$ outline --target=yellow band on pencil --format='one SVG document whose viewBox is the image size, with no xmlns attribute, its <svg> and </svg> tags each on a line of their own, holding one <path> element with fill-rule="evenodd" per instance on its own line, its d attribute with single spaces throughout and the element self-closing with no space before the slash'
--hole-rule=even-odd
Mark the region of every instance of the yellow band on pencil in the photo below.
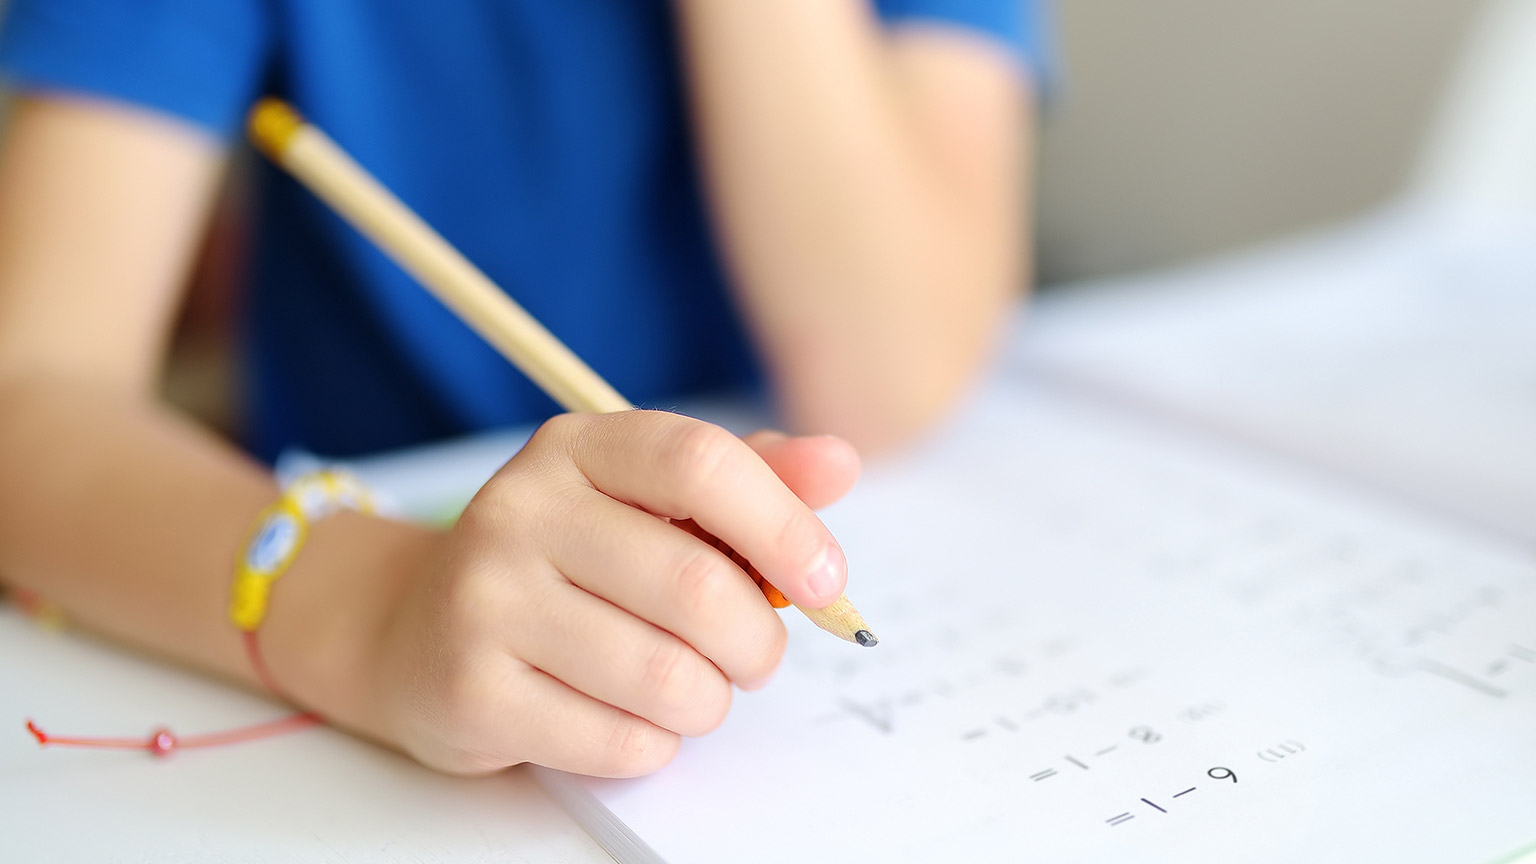
<svg viewBox="0 0 1536 864">
<path fill-rule="evenodd" d="M 262 151 L 272 158 L 280 159 L 306 122 L 290 104 L 275 98 L 263 98 L 253 107 L 248 119 L 250 137 Z"/>
</svg>

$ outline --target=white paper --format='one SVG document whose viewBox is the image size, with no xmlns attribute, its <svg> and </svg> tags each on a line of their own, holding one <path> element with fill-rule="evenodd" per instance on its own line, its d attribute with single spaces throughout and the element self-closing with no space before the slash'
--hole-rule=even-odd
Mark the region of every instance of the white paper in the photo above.
<svg viewBox="0 0 1536 864">
<path fill-rule="evenodd" d="M 1140 861 L 1492 862 L 1536 840 L 1536 565 L 1528 550 L 1449 530 L 1415 512 L 1340 492 L 1331 479 L 1268 467 L 1214 443 L 1040 391 L 1011 386 L 994 391 L 952 435 L 915 460 L 869 472 L 851 498 L 826 514 L 852 562 L 851 595 L 883 641 L 867 651 L 831 639 L 791 614 L 791 650 L 777 680 L 762 692 L 741 694 L 722 729 L 686 744 L 675 763 L 648 779 L 608 781 L 554 775 L 548 781 L 586 823 L 625 841 L 609 847 L 621 861 L 718 862 Z"/>
<path fill-rule="evenodd" d="M 1069 288 L 1042 299 L 1012 343 L 1016 368 L 1049 373 L 1100 396 L 1151 408 L 1329 468 L 1344 477 L 1412 498 L 1422 507 L 1514 537 L 1536 542 L 1536 222 L 1516 214 L 1401 208 L 1326 233 L 1257 252 L 1173 271 Z"/>
</svg>

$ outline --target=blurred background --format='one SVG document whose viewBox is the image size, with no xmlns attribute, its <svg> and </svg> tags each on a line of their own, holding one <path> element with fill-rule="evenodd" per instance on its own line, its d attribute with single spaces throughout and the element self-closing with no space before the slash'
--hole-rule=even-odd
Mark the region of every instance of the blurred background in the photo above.
<svg viewBox="0 0 1536 864">
<path fill-rule="evenodd" d="M 1356 213 L 1383 199 L 1403 183 L 1460 45 L 1485 0 L 1290 0 L 1284 3 L 1233 3 L 1220 0 L 1056 0 L 1061 75 L 1044 121 L 1037 238 L 1041 281 L 1047 284 L 1127 272 L 1183 261 Z"/>
<path fill-rule="evenodd" d="M 1040 281 L 1046 285 L 1167 265 L 1356 214 L 1389 197 L 1407 178 L 1462 44 L 1485 0 L 1289 0 L 1283 3 L 1232 3 L 1219 0 L 1059 0 L 1056 7 L 1063 73 L 1060 89 L 1046 114 L 1042 144 L 1037 244 Z"/>
<path fill-rule="evenodd" d="M 1485 0 L 1290 0 L 1284 3 L 1232 3 L 1225 0 L 1056 0 L 1060 75 L 1046 109 L 1041 146 L 1036 242 L 1039 282 L 1048 286 L 1171 265 L 1346 218 L 1382 202 L 1403 185 L 1414 163 L 1461 46 Z M 222 372 L 195 345 L 200 321 L 218 321 L 226 304 L 194 296 L 188 312 L 193 354 L 208 362 L 182 364 L 171 386 L 179 401 L 198 404 L 223 391 Z M 205 404 L 197 413 L 217 417 L 221 408 Z"/>
</svg>

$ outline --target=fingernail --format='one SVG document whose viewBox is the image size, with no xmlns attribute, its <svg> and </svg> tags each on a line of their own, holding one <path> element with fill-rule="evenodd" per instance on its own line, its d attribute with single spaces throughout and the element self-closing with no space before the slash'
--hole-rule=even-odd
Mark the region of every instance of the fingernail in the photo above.
<svg viewBox="0 0 1536 864">
<path fill-rule="evenodd" d="M 835 543 L 825 546 L 819 560 L 812 568 L 807 580 L 808 587 L 817 599 L 829 601 L 835 599 L 841 592 L 840 586 L 846 575 L 846 559 L 840 548 Z"/>
</svg>

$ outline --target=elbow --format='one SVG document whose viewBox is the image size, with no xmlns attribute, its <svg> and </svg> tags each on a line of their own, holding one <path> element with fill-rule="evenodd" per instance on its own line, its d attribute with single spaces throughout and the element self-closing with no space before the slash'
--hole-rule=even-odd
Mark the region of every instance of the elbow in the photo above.
<svg viewBox="0 0 1536 864">
<path fill-rule="evenodd" d="M 943 369 L 914 370 L 911 377 L 888 373 L 870 375 L 867 380 L 834 389 L 807 400 L 803 410 L 787 410 L 793 427 L 836 435 L 850 441 L 865 458 L 878 458 L 895 455 L 914 446 L 939 431 L 981 377 L 985 365 L 978 356 L 973 362 L 949 364 Z"/>
<path fill-rule="evenodd" d="M 939 432 L 993 367 L 1019 294 L 1009 290 L 963 325 L 923 336 L 908 332 L 882 346 L 864 342 L 857 352 L 799 364 L 799 368 L 777 376 L 781 409 L 792 430 L 836 435 L 850 441 L 866 459 L 897 455 Z"/>
<path fill-rule="evenodd" d="M 867 459 L 877 460 L 896 455 L 913 447 L 938 431 L 968 389 L 969 380 L 958 379 L 936 386 L 900 394 L 891 394 L 884 398 L 870 398 L 871 394 L 856 394 L 846 401 L 842 409 L 829 415 L 818 427 L 847 440 Z"/>
<path fill-rule="evenodd" d="M 982 218 L 967 210 L 954 219 L 922 222 L 923 229 L 900 233 L 917 239 L 902 245 L 883 244 L 880 253 L 863 257 L 863 267 L 848 267 L 838 280 L 827 280 L 823 296 L 836 298 L 835 286 L 861 286 L 867 290 L 846 290 L 841 303 L 828 303 L 818 314 L 798 316 L 797 325 L 772 328 L 764 345 L 782 413 L 793 429 L 843 436 L 869 458 L 906 450 L 939 430 L 991 368 L 1014 311 L 1026 293 L 1030 263 L 1016 220 Z"/>
</svg>

